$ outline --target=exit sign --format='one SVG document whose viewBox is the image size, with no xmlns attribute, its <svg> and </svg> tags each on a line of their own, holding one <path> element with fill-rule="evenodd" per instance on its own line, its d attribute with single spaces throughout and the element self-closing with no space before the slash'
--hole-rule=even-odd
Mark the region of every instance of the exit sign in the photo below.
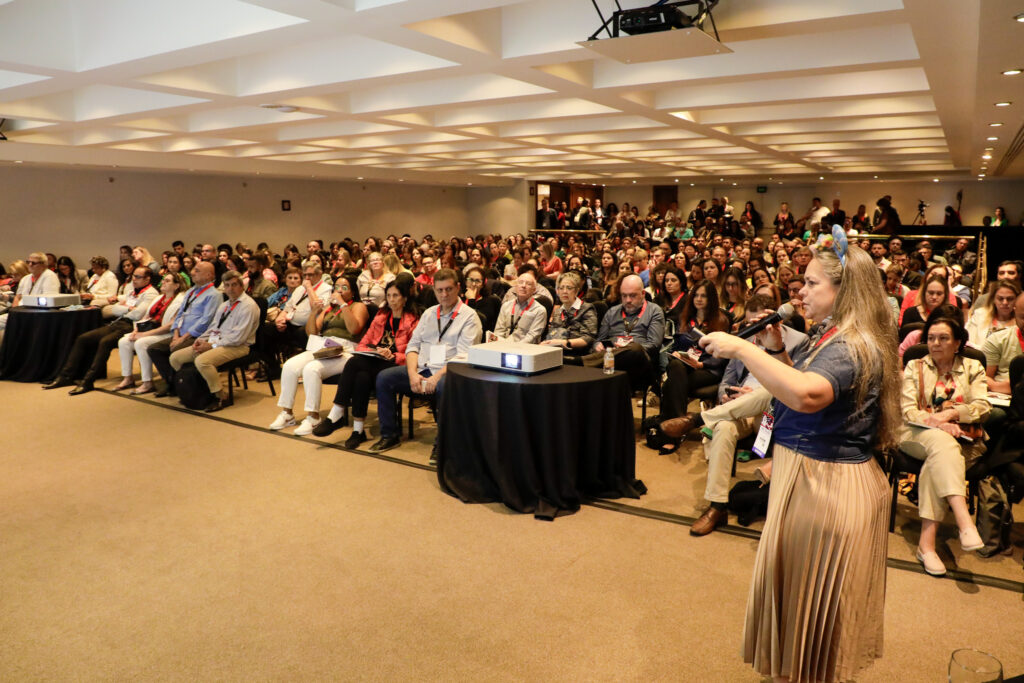
<svg viewBox="0 0 1024 683">
<path fill-rule="evenodd" d="M 766 193 L 767 191 L 767 186 L 757 186 L 757 193 Z"/>
</svg>

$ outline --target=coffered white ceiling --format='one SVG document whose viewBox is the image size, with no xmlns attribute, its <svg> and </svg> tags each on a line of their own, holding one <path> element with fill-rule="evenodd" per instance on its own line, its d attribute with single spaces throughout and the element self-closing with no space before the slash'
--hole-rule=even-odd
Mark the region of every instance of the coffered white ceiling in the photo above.
<svg viewBox="0 0 1024 683">
<path fill-rule="evenodd" d="M 174 0 L 0 0 L 0 113 L 9 142 L 0 142 L 2 161 L 345 178 L 444 184 L 502 185 L 516 178 L 564 179 L 595 183 L 793 180 L 997 176 L 1024 177 L 1024 161 L 1019 156 L 1024 106 L 1024 76 L 1002 76 L 1001 71 L 1024 66 L 1024 24 L 1013 20 L 1023 7 L 1018 0 L 723 0 L 714 15 L 728 54 L 660 60 L 658 41 L 634 38 L 637 59 L 625 64 L 578 45 L 601 24 L 589 0 Z M 614 3 L 597 0 L 606 14 Z M 650 2 L 622 2 L 625 8 Z"/>
</svg>

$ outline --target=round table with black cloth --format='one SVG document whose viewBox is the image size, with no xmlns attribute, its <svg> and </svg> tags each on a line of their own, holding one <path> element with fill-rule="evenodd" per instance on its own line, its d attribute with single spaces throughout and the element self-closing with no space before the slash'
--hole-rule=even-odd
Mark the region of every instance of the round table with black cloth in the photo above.
<svg viewBox="0 0 1024 683">
<path fill-rule="evenodd" d="M 628 376 L 620 371 L 608 376 L 599 369 L 567 366 L 535 376 L 521 376 L 482 369 L 460 363 L 450 363 L 447 369 L 439 416 L 438 453 L 438 478 L 442 490 L 466 502 L 501 502 L 515 511 L 534 514 L 540 520 L 578 511 L 582 497 L 639 498 L 647 489 L 635 476 L 635 442 Z"/>
<path fill-rule="evenodd" d="M 0 379 L 24 382 L 49 382 L 55 377 L 64 363 L 75 340 L 81 333 L 97 328 L 102 322 L 100 308 L 88 308 L 73 310 L 60 310 L 17 307 L 10 310 L 0 354 Z"/>
</svg>

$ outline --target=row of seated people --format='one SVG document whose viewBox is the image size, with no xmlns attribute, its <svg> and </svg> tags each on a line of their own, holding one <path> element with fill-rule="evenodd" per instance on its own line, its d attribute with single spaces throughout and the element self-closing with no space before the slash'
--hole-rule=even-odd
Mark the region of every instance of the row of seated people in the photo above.
<svg viewBox="0 0 1024 683">
<path fill-rule="evenodd" d="M 68 386 L 90 349 L 121 347 L 122 362 L 135 351 L 143 368 L 143 383 L 136 392 L 153 390 L 152 366 L 147 380 L 143 356 L 149 356 L 166 379 L 187 362 L 206 365 L 213 411 L 225 407 L 226 399 L 216 377 L 217 355 L 201 360 L 202 354 L 236 345 L 241 356 L 255 340 L 256 327 L 262 322 L 269 346 L 273 346 L 273 329 L 288 333 L 281 335 L 291 348 L 307 348 L 293 327 L 308 336 L 337 337 L 358 355 L 316 358 L 312 349 L 292 357 L 284 364 L 296 387 L 301 372 L 307 393 L 306 417 L 298 433 L 329 433 L 348 421 L 350 409 L 353 429 L 349 442 L 357 446 L 365 440 L 365 419 L 371 386 L 377 389 L 381 438 L 373 447 L 381 451 L 399 444 L 394 402 L 379 399 L 399 393 L 436 393 L 441 390 L 445 362 L 483 337 L 489 316 L 495 323 L 487 336 L 562 345 L 570 357 L 586 365 L 600 365 L 607 345 L 616 354 L 616 367 L 635 375 L 664 376 L 661 418 L 666 421 L 683 415 L 695 389 L 722 384 L 725 366 L 716 373 L 710 358 L 695 357 L 680 346 L 690 328 L 721 329 L 723 319 L 734 325 L 716 303 L 717 289 L 712 282 L 700 282 L 684 295 L 650 302 L 639 275 L 623 274 L 616 283 L 617 302 L 600 315 L 598 305 L 579 296 L 585 279 L 571 271 L 558 278 L 553 294 L 537 284 L 536 270 L 526 265 L 505 296 L 496 316 L 480 315 L 480 302 L 494 295 L 496 282 L 469 268 L 464 299 L 461 295 L 463 278 L 455 273 L 435 272 L 431 277 L 432 285 L 417 294 L 418 281 L 410 276 L 391 279 L 382 287 L 387 305 L 374 312 L 360 301 L 365 290 L 359 283 L 366 270 L 328 283 L 315 263 L 304 272 L 305 285 L 293 287 L 272 321 L 250 320 L 248 316 L 231 316 L 237 307 L 247 311 L 245 277 L 239 274 L 236 297 L 223 282 L 228 301 L 212 286 L 214 274 L 206 263 L 198 263 L 192 273 L 195 286 L 186 293 L 175 278 L 165 278 L 158 301 L 144 267 L 133 273 L 133 295 L 121 304 L 131 310 L 118 314 L 106 327 L 83 336 L 54 385 Z M 326 419 L 320 419 L 315 375 L 322 377 L 340 375 L 337 401 Z M 282 428 L 294 419 L 295 391 L 284 380 L 279 406 L 283 412 L 273 423 Z M 211 343 L 209 337 L 228 331 L 235 319 L 246 334 L 233 337 L 235 344 Z M 989 364 L 995 381 L 1008 384 L 1005 358 Z M 87 392 L 98 373 L 86 371 L 75 393 Z M 438 303 L 418 318 L 414 305 L 431 298 Z M 751 297 L 744 308 L 755 312 L 767 303 Z M 152 329 L 135 330 L 132 322 L 161 323 Z M 460 333 L 443 327 L 461 315 Z M 130 388 L 134 380 L 128 371 L 120 388 Z M 551 296 L 560 302 L 549 308 L 542 303 Z M 106 356 L 98 363 L 94 353 L 92 367 L 105 366 Z M 415 349 L 412 363 L 407 346 L 415 340 Z M 453 289 L 442 301 L 441 288 Z M 373 256 L 367 259 L 372 279 Z M 441 346 L 442 352 L 421 348 Z M 344 368 L 353 367 L 347 379 Z"/>
</svg>

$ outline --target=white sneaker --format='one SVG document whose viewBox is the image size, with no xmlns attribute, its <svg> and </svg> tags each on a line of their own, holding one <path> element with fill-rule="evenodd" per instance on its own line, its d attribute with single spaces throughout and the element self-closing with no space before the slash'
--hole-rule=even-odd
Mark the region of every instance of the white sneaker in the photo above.
<svg viewBox="0 0 1024 683">
<path fill-rule="evenodd" d="M 307 415 L 292 434 L 299 436 L 304 436 L 312 434 L 313 429 L 319 422 L 319 420 Z"/>
<path fill-rule="evenodd" d="M 297 424 L 294 415 L 286 411 L 282 411 L 273 422 L 269 425 L 269 429 L 275 431 Z"/>
<path fill-rule="evenodd" d="M 963 551 L 972 551 L 980 549 L 984 547 L 984 543 L 976 529 L 973 525 L 965 531 L 960 531 L 959 536 L 960 543 Z"/>
</svg>

